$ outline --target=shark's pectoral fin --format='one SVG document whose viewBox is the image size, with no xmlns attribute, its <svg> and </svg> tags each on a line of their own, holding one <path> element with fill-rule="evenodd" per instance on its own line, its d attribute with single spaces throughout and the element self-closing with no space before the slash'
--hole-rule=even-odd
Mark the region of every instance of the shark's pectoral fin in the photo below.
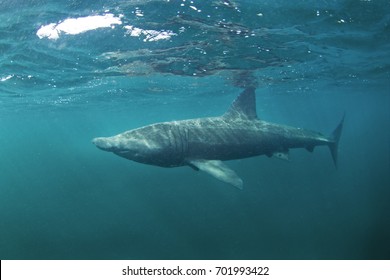
<svg viewBox="0 0 390 280">
<path fill-rule="evenodd" d="M 206 172 L 218 179 L 222 181 L 230 184 L 240 189 L 243 189 L 243 182 L 241 178 L 239 178 L 235 172 L 224 164 L 222 161 L 216 160 L 202 160 L 196 159 L 198 160 L 188 160 L 188 165 L 193 168 L 195 167 L 198 169 Z"/>
<path fill-rule="evenodd" d="M 281 152 L 274 152 L 272 155 L 277 158 L 280 159 L 288 161 L 290 161 L 289 156 L 289 155 L 288 151 L 285 151 Z"/>
<path fill-rule="evenodd" d="M 193 169 L 193 170 L 198 171 L 200 170 L 198 167 L 191 162 L 188 162 L 187 165 Z"/>
</svg>

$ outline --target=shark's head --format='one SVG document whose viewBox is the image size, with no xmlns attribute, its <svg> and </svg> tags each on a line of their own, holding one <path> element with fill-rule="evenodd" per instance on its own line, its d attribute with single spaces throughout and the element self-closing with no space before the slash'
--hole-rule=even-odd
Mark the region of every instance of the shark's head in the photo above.
<svg viewBox="0 0 390 280">
<path fill-rule="evenodd" d="M 94 138 L 92 141 L 93 144 L 100 149 L 106 151 L 112 151 L 112 153 L 115 149 L 115 145 L 113 140 L 112 142 L 112 137 L 97 137 L 99 138 Z"/>
<path fill-rule="evenodd" d="M 162 166 L 166 166 L 168 161 L 167 157 L 170 153 L 170 146 L 169 139 L 163 138 L 159 135 L 161 137 L 146 137 L 147 135 L 145 129 L 136 129 L 110 137 L 102 137 L 94 138 L 92 141 L 98 148 L 105 151 L 112 152 L 119 156 L 138 162 L 142 163 Z"/>
</svg>

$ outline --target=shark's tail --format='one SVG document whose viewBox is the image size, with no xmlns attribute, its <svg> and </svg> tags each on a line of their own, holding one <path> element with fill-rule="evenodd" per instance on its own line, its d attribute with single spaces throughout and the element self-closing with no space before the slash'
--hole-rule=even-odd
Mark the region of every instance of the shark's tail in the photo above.
<svg viewBox="0 0 390 280">
<path fill-rule="evenodd" d="M 338 163 L 338 148 L 339 140 L 341 136 L 343 125 L 345 117 L 345 112 L 340 122 L 333 132 L 330 136 L 329 139 L 330 141 L 328 145 L 333 159 L 333 161 L 337 169 Z"/>
</svg>

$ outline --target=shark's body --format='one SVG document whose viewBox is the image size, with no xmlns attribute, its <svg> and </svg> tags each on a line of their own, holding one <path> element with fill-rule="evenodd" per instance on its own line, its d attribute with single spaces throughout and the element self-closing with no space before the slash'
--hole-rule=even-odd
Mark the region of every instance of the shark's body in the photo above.
<svg viewBox="0 0 390 280">
<path fill-rule="evenodd" d="M 102 150 L 110 151 L 120 156 L 137 162 L 164 167 L 175 167 L 188 165 L 196 170 L 202 170 L 225 182 L 229 183 L 241 189 L 243 183 L 233 170 L 226 166 L 222 161 L 246 158 L 260 155 L 275 156 L 284 159 L 288 159 L 288 151 L 292 148 L 305 148 L 312 152 L 315 146 L 327 145 L 330 149 L 335 164 L 337 165 L 337 156 L 338 142 L 342 131 L 343 119 L 330 137 L 326 137 L 320 133 L 299 128 L 265 122 L 257 118 L 255 103 L 255 88 L 248 88 L 240 94 L 229 109 L 223 116 L 158 123 L 132 130 L 110 137 L 102 137 L 93 139 L 94 144 Z"/>
</svg>

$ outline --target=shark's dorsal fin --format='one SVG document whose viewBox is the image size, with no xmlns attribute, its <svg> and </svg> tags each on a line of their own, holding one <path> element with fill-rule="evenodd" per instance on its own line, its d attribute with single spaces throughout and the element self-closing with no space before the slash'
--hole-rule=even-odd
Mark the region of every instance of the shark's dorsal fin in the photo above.
<svg viewBox="0 0 390 280">
<path fill-rule="evenodd" d="M 234 101 L 231 106 L 228 110 L 223 116 L 224 118 L 235 119 L 239 118 L 244 119 L 257 119 L 256 106 L 255 92 L 255 88 L 254 87 L 250 87 L 245 89 Z"/>
</svg>

